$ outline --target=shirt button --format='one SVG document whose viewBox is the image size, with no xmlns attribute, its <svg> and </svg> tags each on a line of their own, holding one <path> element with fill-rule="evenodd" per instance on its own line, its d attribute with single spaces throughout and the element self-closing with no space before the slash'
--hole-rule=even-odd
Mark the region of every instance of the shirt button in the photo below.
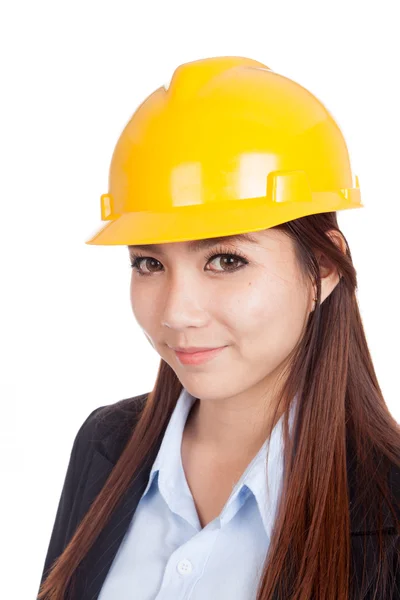
<svg viewBox="0 0 400 600">
<path fill-rule="evenodd" d="M 186 575 L 191 573 L 193 569 L 192 564 L 188 559 L 183 559 L 178 563 L 177 568 L 178 572 L 183 575 Z"/>
</svg>

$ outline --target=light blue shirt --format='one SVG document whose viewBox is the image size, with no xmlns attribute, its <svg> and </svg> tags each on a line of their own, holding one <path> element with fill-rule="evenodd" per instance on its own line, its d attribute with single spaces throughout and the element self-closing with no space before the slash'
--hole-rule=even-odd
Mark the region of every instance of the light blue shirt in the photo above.
<svg viewBox="0 0 400 600">
<path fill-rule="evenodd" d="M 222 600 L 255 600 L 257 587 L 268 549 L 277 506 L 280 496 L 283 472 L 282 415 L 271 434 L 240 478 L 220 514 L 202 529 L 182 465 L 181 454 L 182 435 L 189 412 L 196 399 L 183 388 L 167 427 L 147 485 L 101 589 L 99 600 L 203 600 L 207 598 Z M 291 404 L 289 423 L 291 429 L 296 396 Z M 268 440 L 270 444 L 268 465 L 266 464 Z M 269 487 L 266 486 L 267 470 Z"/>
</svg>

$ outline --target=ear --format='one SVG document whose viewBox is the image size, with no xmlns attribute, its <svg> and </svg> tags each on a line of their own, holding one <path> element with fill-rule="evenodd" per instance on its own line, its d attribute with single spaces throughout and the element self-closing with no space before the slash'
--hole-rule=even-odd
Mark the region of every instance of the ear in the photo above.
<svg viewBox="0 0 400 600">
<path fill-rule="evenodd" d="M 317 254 L 317 259 L 320 267 L 321 287 L 321 298 L 320 302 L 321 304 L 331 293 L 339 282 L 341 277 L 333 263 L 320 251 Z M 336 230 L 329 230 L 327 233 L 331 239 L 344 254 L 346 254 L 346 243 L 342 235 Z M 316 289 L 314 293 L 316 298 Z"/>
</svg>

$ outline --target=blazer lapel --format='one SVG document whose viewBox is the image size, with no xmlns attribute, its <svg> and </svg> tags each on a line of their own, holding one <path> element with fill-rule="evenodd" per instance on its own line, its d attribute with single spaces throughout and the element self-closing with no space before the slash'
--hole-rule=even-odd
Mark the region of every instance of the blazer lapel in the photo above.
<svg viewBox="0 0 400 600">
<path fill-rule="evenodd" d="M 147 484 L 152 465 L 158 452 L 156 447 L 137 476 L 133 479 L 126 492 L 112 514 L 108 522 L 77 569 L 74 579 L 73 598 L 81 600 L 96 600 L 119 547 L 131 521 L 138 504 Z M 93 501 L 105 483 L 116 462 L 109 459 L 100 450 L 95 450 L 93 456 L 79 510 L 79 520 L 84 516 Z"/>
</svg>

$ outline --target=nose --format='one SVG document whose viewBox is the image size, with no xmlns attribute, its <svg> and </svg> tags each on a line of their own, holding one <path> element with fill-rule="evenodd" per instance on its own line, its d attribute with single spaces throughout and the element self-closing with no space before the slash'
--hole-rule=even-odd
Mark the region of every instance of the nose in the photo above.
<svg viewBox="0 0 400 600">
<path fill-rule="evenodd" d="M 206 325 L 209 319 L 208 302 L 204 292 L 204 284 L 203 287 L 203 293 L 200 285 L 196 285 L 193 280 L 186 277 L 186 279 L 175 279 L 171 284 L 165 298 L 162 316 L 162 325 L 170 328 L 179 329 L 184 329 L 191 326 L 200 327 Z"/>
</svg>

